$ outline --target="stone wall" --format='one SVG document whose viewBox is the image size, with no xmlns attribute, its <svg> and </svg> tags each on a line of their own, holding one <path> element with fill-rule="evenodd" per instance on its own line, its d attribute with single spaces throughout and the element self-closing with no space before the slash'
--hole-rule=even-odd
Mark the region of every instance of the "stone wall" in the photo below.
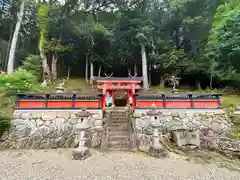
<svg viewBox="0 0 240 180">
<path fill-rule="evenodd" d="M 70 111 L 62 110 L 16 110 L 13 115 L 12 125 L 8 132 L 4 133 L 0 140 L 0 148 L 31 148 L 35 149 L 56 148 L 74 148 L 78 146 L 80 133 L 83 129 L 85 130 L 89 140 L 86 144 L 89 147 L 97 148 L 100 147 L 103 123 L 107 116 L 105 118 L 101 108 L 97 110 L 89 110 L 85 111 L 81 110 L 74 110 Z M 134 113 L 139 148 L 149 148 L 153 141 L 153 128 L 157 126 L 158 128 L 159 134 L 166 134 L 176 142 L 178 146 L 183 146 L 189 143 L 198 146 L 209 149 L 216 149 L 228 153 L 240 154 L 240 141 L 236 141 L 228 138 L 228 134 L 231 129 L 231 123 L 226 113 L 222 109 L 208 110 L 207 109 L 199 110 L 191 109 L 193 110 L 171 110 L 163 109 L 159 110 L 155 109 L 136 109 Z M 187 133 L 182 133 L 187 130 Z"/>
<path fill-rule="evenodd" d="M 225 138 L 230 130 L 231 124 L 227 115 L 224 110 L 218 109 L 212 110 L 208 109 L 198 110 L 192 109 L 194 110 L 165 110 L 154 110 L 135 110 L 134 117 L 135 115 L 137 134 L 139 141 L 140 147 L 145 146 L 151 144 L 151 139 L 153 131 L 151 124 L 158 122 L 161 126 L 159 133 L 167 134 L 171 137 L 175 137 L 170 135 L 174 135 L 174 132 L 179 132 L 188 131 L 193 138 L 187 141 L 178 142 L 180 146 L 186 144 L 190 142 L 194 145 L 199 146 L 210 149 L 214 149 L 222 147 L 221 139 Z M 186 136 L 182 138 L 183 140 Z"/>
<path fill-rule="evenodd" d="M 60 110 L 56 111 L 44 110 L 36 111 L 30 110 L 16 110 L 13 115 L 12 125 L 8 132 L 4 133 L 0 140 L 0 147 L 9 148 L 31 148 L 35 149 L 42 148 L 76 147 L 78 144 L 78 138 L 80 133 L 80 129 L 86 129 L 86 131 L 89 131 L 89 127 L 94 127 L 102 123 L 103 115 L 101 110 L 89 110 L 85 112 L 80 111 L 72 111 Z M 88 133 L 89 137 L 92 133 Z"/>
</svg>

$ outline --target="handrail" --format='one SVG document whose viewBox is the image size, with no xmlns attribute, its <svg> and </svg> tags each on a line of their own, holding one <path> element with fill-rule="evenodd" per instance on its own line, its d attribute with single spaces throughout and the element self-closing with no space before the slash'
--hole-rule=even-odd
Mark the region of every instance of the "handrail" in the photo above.
<svg viewBox="0 0 240 180">
<path fill-rule="evenodd" d="M 110 131 L 109 126 L 111 122 L 111 118 L 112 120 L 111 116 L 112 116 L 111 112 L 104 112 L 109 114 L 107 115 L 109 116 L 107 116 L 105 124 L 103 126 L 103 130 L 101 140 L 100 151 L 107 151 L 108 149 L 108 145 L 110 134 L 109 135 Z"/>
<path fill-rule="evenodd" d="M 128 105 L 127 108 L 126 112 L 127 111 L 126 117 L 127 116 L 129 131 L 130 140 L 131 148 L 132 150 L 136 150 L 137 149 L 136 138 L 136 131 L 135 118 L 133 118 L 133 112 L 132 107 Z"/>
</svg>

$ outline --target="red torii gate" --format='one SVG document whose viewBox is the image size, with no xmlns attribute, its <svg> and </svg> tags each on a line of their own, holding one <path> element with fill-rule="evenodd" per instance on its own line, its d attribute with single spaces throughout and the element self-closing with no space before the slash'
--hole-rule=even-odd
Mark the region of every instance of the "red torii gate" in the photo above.
<svg viewBox="0 0 240 180">
<path fill-rule="evenodd" d="M 132 103 L 133 109 L 135 106 L 134 98 L 133 96 L 135 95 L 136 91 L 141 89 L 141 85 L 140 85 L 143 80 L 143 78 L 141 77 L 129 77 L 125 78 L 111 77 L 93 77 L 93 88 L 97 89 L 102 91 L 103 98 L 102 99 L 102 108 L 105 108 L 106 98 L 107 93 L 109 93 L 112 97 L 113 100 L 114 98 L 114 94 L 116 90 L 123 90 L 127 91 L 128 97 L 128 102 L 131 98 L 132 99 Z"/>
</svg>

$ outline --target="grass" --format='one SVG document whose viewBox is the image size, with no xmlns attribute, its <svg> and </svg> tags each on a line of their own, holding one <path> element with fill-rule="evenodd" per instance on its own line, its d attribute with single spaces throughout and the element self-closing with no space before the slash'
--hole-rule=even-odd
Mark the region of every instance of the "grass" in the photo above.
<svg viewBox="0 0 240 180">
<path fill-rule="evenodd" d="M 91 91 L 92 88 L 91 85 L 87 84 L 85 81 L 85 79 L 81 78 L 71 78 L 73 79 L 69 79 L 66 83 L 65 86 L 66 92 L 87 92 Z M 60 80 L 55 81 L 52 85 L 45 88 L 41 89 L 42 92 L 55 92 L 56 90 L 55 88 L 61 83 L 63 82 L 63 79 L 58 79 Z"/>
</svg>

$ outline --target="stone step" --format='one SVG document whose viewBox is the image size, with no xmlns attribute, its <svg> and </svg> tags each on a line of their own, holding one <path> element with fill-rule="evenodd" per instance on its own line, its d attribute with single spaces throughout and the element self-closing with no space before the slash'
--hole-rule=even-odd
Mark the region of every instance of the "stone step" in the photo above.
<svg viewBox="0 0 240 180">
<path fill-rule="evenodd" d="M 127 120 L 127 118 L 123 118 L 118 117 L 114 118 L 111 118 L 112 121 L 121 122 L 126 122 Z"/>
<path fill-rule="evenodd" d="M 115 115 L 117 116 L 111 116 L 112 119 L 126 119 L 126 116 L 125 115 L 121 116 L 119 115 Z"/>
<path fill-rule="evenodd" d="M 122 128 L 120 127 L 127 128 L 129 127 L 129 124 L 125 123 L 126 124 L 116 123 L 112 123 L 114 124 L 110 124 L 109 127 L 117 127 Z"/>
<path fill-rule="evenodd" d="M 129 141 L 129 135 L 118 135 L 114 136 L 111 136 L 109 137 L 109 141 Z"/>
<path fill-rule="evenodd" d="M 109 131 L 112 132 L 128 132 L 128 128 L 126 127 L 109 127 Z"/>
<path fill-rule="evenodd" d="M 108 148 L 110 152 L 111 151 L 131 151 L 131 148 L 127 147 L 114 147 L 112 148 Z"/>
<path fill-rule="evenodd" d="M 111 116 L 126 116 L 126 113 L 124 112 L 111 112 Z"/>
<path fill-rule="evenodd" d="M 127 119 L 125 115 L 123 116 L 115 115 L 117 116 L 111 116 L 112 119 L 122 120 L 126 120 Z"/>
<path fill-rule="evenodd" d="M 113 123 L 109 125 L 110 129 L 111 127 L 124 128 L 128 128 L 128 124 L 126 123 L 123 124 L 119 123 Z"/>
<path fill-rule="evenodd" d="M 129 132 L 127 131 L 110 131 L 109 133 L 110 137 L 113 136 L 111 137 L 116 136 L 129 136 Z"/>
<path fill-rule="evenodd" d="M 109 140 L 108 145 L 110 148 L 117 147 L 130 147 L 130 143 L 127 139 L 127 141 L 110 141 Z"/>
<path fill-rule="evenodd" d="M 116 151 L 119 150 L 119 151 L 126 150 L 127 151 L 131 149 L 130 145 L 113 145 L 109 144 L 108 147 L 108 149 L 113 151 L 116 150 Z"/>
<path fill-rule="evenodd" d="M 115 120 L 117 119 L 111 119 L 113 120 L 109 123 L 113 124 L 111 123 L 122 124 L 127 124 L 129 122 L 126 120 L 117 120 L 119 119 Z"/>
</svg>

